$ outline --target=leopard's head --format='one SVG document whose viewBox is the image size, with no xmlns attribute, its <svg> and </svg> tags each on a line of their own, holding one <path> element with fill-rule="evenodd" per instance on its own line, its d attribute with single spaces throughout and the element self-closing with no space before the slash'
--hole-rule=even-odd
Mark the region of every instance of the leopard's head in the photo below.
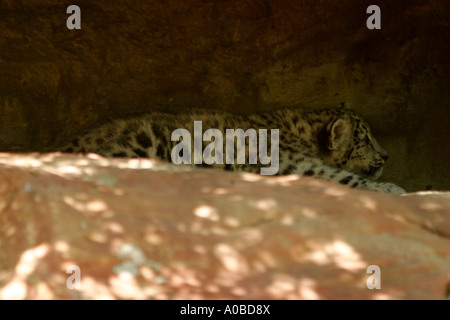
<svg viewBox="0 0 450 320">
<path fill-rule="evenodd" d="M 373 136 L 367 123 L 359 116 L 350 111 L 339 115 L 333 118 L 329 121 L 324 129 L 322 152 L 325 162 L 330 165 L 341 168 L 371 179 L 376 179 L 382 174 L 383 166 L 388 158 L 388 154 L 386 150 L 381 147 Z"/>
</svg>

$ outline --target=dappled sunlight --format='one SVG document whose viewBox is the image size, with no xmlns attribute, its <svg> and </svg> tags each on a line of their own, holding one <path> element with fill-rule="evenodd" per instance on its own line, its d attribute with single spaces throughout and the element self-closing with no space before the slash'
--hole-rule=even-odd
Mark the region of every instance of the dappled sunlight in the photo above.
<svg viewBox="0 0 450 320">
<path fill-rule="evenodd" d="M 99 212 L 104 211 L 108 209 L 108 205 L 102 200 L 94 200 L 87 202 L 85 207 L 87 211 L 94 212 Z"/>
<path fill-rule="evenodd" d="M 317 292 L 316 286 L 316 282 L 314 279 L 306 278 L 302 278 L 299 280 L 295 277 L 289 275 L 283 274 L 278 274 L 269 286 L 266 287 L 266 291 L 272 298 L 276 299 L 307 300 L 319 300 L 320 296 Z"/>
<path fill-rule="evenodd" d="M 126 161 L 118 163 L 118 168 L 143 169 L 150 169 L 154 168 L 157 163 L 155 160 L 152 160 L 139 158 L 137 159 L 130 159 Z"/>
<path fill-rule="evenodd" d="M 199 254 L 206 255 L 208 251 L 206 247 L 202 245 L 194 245 L 192 249 L 193 249 L 193 251 Z"/>
<path fill-rule="evenodd" d="M 154 270 L 148 266 L 146 265 L 141 265 L 139 268 L 140 275 L 148 282 L 152 283 L 155 279 L 156 278 L 156 274 Z"/>
<path fill-rule="evenodd" d="M 82 174 L 82 170 L 78 167 L 74 166 L 63 166 L 58 168 L 58 172 L 62 173 L 63 174 L 69 174 L 80 175 Z"/>
<path fill-rule="evenodd" d="M 178 263 L 173 267 L 173 271 L 169 278 L 169 281 L 173 281 L 174 276 L 175 277 L 179 278 L 181 277 L 184 284 L 185 284 L 192 287 L 198 287 L 202 286 L 202 281 L 199 280 L 199 275 L 192 269 L 187 267 L 182 263 Z"/>
<path fill-rule="evenodd" d="M 367 196 L 360 196 L 359 199 L 361 202 L 364 208 L 368 209 L 375 212 L 376 211 L 377 211 L 378 206 L 376 201 L 374 199 Z"/>
<path fill-rule="evenodd" d="M 53 246 L 54 250 L 59 253 L 64 254 L 68 253 L 70 249 L 70 244 L 64 241 L 57 241 Z"/>
<path fill-rule="evenodd" d="M 302 178 L 298 175 L 286 175 L 282 176 L 275 176 L 264 180 L 265 185 L 278 186 L 282 186 L 287 187 L 291 186 L 293 182 L 300 180 Z"/>
<path fill-rule="evenodd" d="M 297 287 L 297 282 L 295 278 L 291 276 L 287 275 L 280 274 L 276 275 L 271 284 L 267 286 L 265 290 L 266 290 L 268 294 L 274 298 L 283 298 L 288 294 L 295 291 Z"/>
<path fill-rule="evenodd" d="M 83 203 L 81 203 L 72 197 L 65 195 L 67 196 L 63 196 L 63 200 L 65 203 L 73 208 L 78 211 L 83 211 L 85 208 L 85 204 Z"/>
<path fill-rule="evenodd" d="M 258 250 L 258 251 L 257 255 L 262 263 L 264 263 L 265 266 L 271 268 L 276 268 L 277 266 L 277 260 L 273 253 L 272 253 L 267 250 Z"/>
<path fill-rule="evenodd" d="M 123 196 L 125 195 L 125 191 L 122 189 L 116 188 L 114 188 L 110 191 L 114 194 L 118 196 Z"/>
<path fill-rule="evenodd" d="M 250 202 L 251 205 L 258 209 L 265 211 L 271 211 L 277 208 L 278 206 L 278 204 L 276 200 L 271 198 L 265 198 L 267 199 L 255 200 Z"/>
<path fill-rule="evenodd" d="M 28 285 L 27 285 L 26 281 L 18 277 L 13 277 L 11 281 L 10 281 L 6 284 L 4 286 L 0 291 L 0 299 L 3 300 L 22 300 L 26 298 L 28 289 Z"/>
<path fill-rule="evenodd" d="M 110 286 L 105 284 L 100 281 L 98 281 L 92 277 L 88 275 L 83 275 L 81 279 L 81 287 L 83 290 L 83 299 L 102 300 L 115 300 L 116 296 L 111 292 Z"/>
<path fill-rule="evenodd" d="M 198 216 L 196 217 L 207 219 L 213 221 L 218 221 L 220 218 L 216 208 L 210 206 L 204 205 L 203 205 L 194 209 L 194 215 Z"/>
<path fill-rule="evenodd" d="M 86 201 L 88 197 L 88 194 L 79 194 L 75 196 L 78 198 L 66 195 L 62 198 L 65 203 L 73 208 L 78 211 L 83 212 L 98 213 L 102 212 L 107 211 L 109 207 L 105 201 L 100 199 L 97 199 Z"/>
<path fill-rule="evenodd" d="M 111 291 L 114 295 L 121 299 L 145 299 L 147 295 L 145 293 L 140 286 L 138 282 L 133 275 L 125 271 L 119 273 L 118 276 L 113 276 L 108 279 L 108 283 Z"/>
<path fill-rule="evenodd" d="M 410 220 L 401 215 L 396 213 L 385 213 L 386 217 L 388 217 L 398 222 L 402 223 L 406 223 Z"/>
<path fill-rule="evenodd" d="M 2 300 L 17 299 L 25 299 L 28 291 L 27 279 L 31 274 L 35 272 L 41 260 L 48 254 L 50 250 L 50 246 L 47 244 L 42 244 L 36 247 L 26 250 L 22 253 L 19 260 L 16 265 L 14 274 L 12 278 L 0 291 L 0 297 Z"/>
<path fill-rule="evenodd" d="M 24 251 L 21 256 L 19 261 L 16 266 L 15 271 L 16 275 L 20 277 L 25 278 L 35 271 L 35 270 L 38 265 L 40 260 L 42 259 L 49 253 L 50 247 L 48 244 L 43 244 L 39 246 L 25 251 Z"/>
<path fill-rule="evenodd" d="M 146 233 L 144 237 L 144 240 L 150 244 L 153 245 L 161 245 L 163 242 L 163 237 L 156 233 Z"/>
<path fill-rule="evenodd" d="M 26 157 L 25 157 L 18 155 L 13 155 L 5 154 L 8 156 L 4 157 L 0 157 L 0 164 L 11 165 L 19 167 L 26 167 L 30 168 L 30 167 L 34 168 L 42 166 L 42 164 L 45 162 L 41 161 L 43 160 Z"/>
<path fill-rule="evenodd" d="M 104 230 L 108 230 L 112 232 L 113 233 L 120 234 L 124 234 L 125 232 L 125 228 L 120 224 L 116 222 L 112 221 L 103 223 Z"/>
<path fill-rule="evenodd" d="M 57 167 L 49 166 L 42 166 L 40 169 L 45 172 L 53 175 L 61 177 L 76 176 L 81 176 L 83 172 L 84 171 L 80 168 L 72 166 Z"/>
<path fill-rule="evenodd" d="M 185 283 L 185 278 L 181 275 L 177 273 L 175 273 L 170 277 L 169 281 L 170 285 L 176 288 L 182 287 L 186 282 Z"/>
<path fill-rule="evenodd" d="M 223 195 L 228 194 L 231 192 L 225 188 L 217 188 L 213 190 L 212 193 L 218 195 Z"/>
<path fill-rule="evenodd" d="M 348 194 L 348 190 L 342 187 L 328 187 L 323 190 L 323 194 L 329 196 L 334 197 L 341 198 L 347 195 Z"/>
<path fill-rule="evenodd" d="M 407 197 L 420 195 L 418 196 L 432 196 L 436 195 L 443 196 L 450 199 L 450 191 L 437 191 L 433 190 L 431 191 L 419 191 L 408 193 L 403 194 L 400 196 Z"/>
<path fill-rule="evenodd" d="M 248 294 L 248 290 L 242 287 L 237 286 L 237 287 L 232 288 L 230 291 L 231 294 L 238 297 L 244 297 Z"/>
<path fill-rule="evenodd" d="M 116 182 L 115 178 L 101 172 L 106 168 L 132 169 L 161 171 L 167 170 L 168 166 L 155 159 L 145 159 L 141 158 L 135 159 L 111 159 L 103 157 L 97 154 L 90 153 L 86 155 L 77 155 L 57 153 L 47 153 L 45 154 L 35 154 L 36 158 L 31 157 L 25 154 L 8 154 L 4 157 L 0 157 L 0 163 L 6 166 L 10 166 L 33 169 L 48 173 L 52 175 L 67 178 L 72 178 L 79 177 L 85 180 L 93 180 L 101 184 L 109 186 L 114 186 Z"/>
<path fill-rule="evenodd" d="M 12 225 L 11 226 L 7 226 L 9 227 L 5 229 L 3 234 L 5 238 L 7 238 L 11 237 L 18 232 L 18 228 L 16 226 Z M 2 210 L 1 206 L 0 208 L 0 212 Z"/>
<path fill-rule="evenodd" d="M 393 299 L 392 295 L 384 293 L 375 293 L 372 299 L 375 300 L 391 300 Z"/>
<path fill-rule="evenodd" d="M 105 159 L 104 157 L 96 153 L 87 153 L 85 156 L 90 159 L 96 160 L 100 160 Z"/>
<path fill-rule="evenodd" d="M 144 232 L 144 240 L 148 243 L 155 246 L 161 245 L 164 241 L 164 235 L 158 228 L 158 227 L 152 224 L 150 224 L 145 227 Z"/>
<path fill-rule="evenodd" d="M 226 216 L 223 218 L 223 222 L 225 226 L 232 228 L 238 228 L 241 224 L 240 220 L 238 218 L 230 216 Z"/>
<path fill-rule="evenodd" d="M 52 289 L 46 282 L 42 281 L 41 281 L 37 283 L 35 287 L 36 289 L 36 295 L 41 298 L 39 299 L 46 300 L 50 300 L 55 299 L 57 298 L 52 290 Z"/>
<path fill-rule="evenodd" d="M 241 179 L 248 182 L 257 182 L 263 180 L 264 178 L 263 176 L 250 173 L 240 173 Z"/>
<path fill-rule="evenodd" d="M 215 270 L 214 278 L 212 282 L 212 284 L 214 284 L 218 286 L 221 292 L 225 290 L 229 290 L 235 287 L 244 279 L 246 275 L 240 272 L 236 272 L 223 268 L 219 268 L 216 272 Z"/>
<path fill-rule="evenodd" d="M 319 265 L 335 264 L 338 267 L 351 272 L 359 272 L 367 267 L 369 264 L 363 260 L 360 254 L 353 249 L 350 245 L 343 241 L 339 240 L 335 240 L 331 242 L 325 243 L 311 242 L 307 244 L 308 250 L 302 256 L 296 258 L 300 262 L 309 261 Z"/>
<path fill-rule="evenodd" d="M 222 187 L 214 188 L 209 186 L 205 186 L 200 189 L 201 192 L 204 193 L 219 195 L 225 195 L 230 193 L 231 192 L 227 189 Z"/>
<path fill-rule="evenodd" d="M 304 278 L 299 281 L 298 285 L 298 289 L 299 299 L 312 300 L 319 300 L 320 298 L 319 294 L 317 292 L 315 287 L 317 286 L 316 282 L 314 279 Z"/>
<path fill-rule="evenodd" d="M 435 211 L 443 209 L 443 206 L 441 204 L 429 201 L 427 201 L 425 202 L 420 204 L 419 207 L 425 210 L 431 211 Z"/>
<path fill-rule="evenodd" d="M 107 242 L 109 238 L 104 232 L 92 232 L 86 237 L 90 240 L 94 242 L 101 243 L 107 243 Z"/>
<path fill-rule="evenodd" d="M 300 213 L 304 216 L 308 218 L 314 218 L 318 217 L 318 215 L 317 211 L 311 208 L 305 207 L 304 207 L 300 209 Z"/>
<path fill-rule="evenodd" d="M 249 270 L 248 266 L 243 256 L 233 246 L 226 244 L 217 244 L 214 249 L 213 252 L 217 259 L 221 262 L 223 267 L 227 270 L 234 273 L 239 274 L 247 274 Z"/>
<path fill-rule="evenodd" d="M 295 221 L 294 217 L 291 215 L 284 215 L 286 216 L 282 217 L 281 222 L 282 225 L 293 225 Z"/>
</svg>

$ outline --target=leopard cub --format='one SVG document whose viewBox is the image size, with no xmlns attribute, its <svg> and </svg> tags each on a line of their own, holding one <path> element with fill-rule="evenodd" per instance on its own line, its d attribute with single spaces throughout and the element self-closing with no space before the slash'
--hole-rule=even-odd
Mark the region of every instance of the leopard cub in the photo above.
<svg viewBox="0 0 450 320">
<path fill-rule="evenodd" d="M 91 131 L 77 138 L 59 150 L 65 152 L 87 153 L 92 152 L 108 157 L 145 157 L 171 161 L 171 151 L 178 142 L 171 139 L 172 131 L 185 127 L 193 137 L 194 121 L 202 121 L 203 130 L 210 128 L 219 129 L 223 134 L 228 128 L 255 129 L 279 129 L 279 165 L 278 174 L 296 174 L 315 177 L 340 183 L 350 187 L 402 194 L 406 191 L 394 184 L 374 181 L 382 174 L 384 164 L 388 158 L 387 152 L 378 144 L 365 120 L 354 112 L 343 108 L 312 110 L 297 108 L 287 108 L 273 111 L 242 116 L 219 111 L 195 110 L 179 114 L 154 112 L 138 117 L 127 119 L 119 119 Z M 211 166 L 233 171 L 259 172 L 262 165 L 242 164 L 227 164 L 224 160 L 221 164 L 215 164 Z M 248 156 L 248 147 L 245 152 Z"/>
</svg>

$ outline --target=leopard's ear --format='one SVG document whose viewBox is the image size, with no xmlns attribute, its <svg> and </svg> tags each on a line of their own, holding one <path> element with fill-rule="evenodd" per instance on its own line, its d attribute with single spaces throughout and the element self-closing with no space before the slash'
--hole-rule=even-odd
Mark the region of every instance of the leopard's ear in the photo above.
<svg viewBox="0 0 450 320">
<path fill-rule="evenodd" d="M 339 118 L 330 122 L 327 127 L 328 137 L 328 144 L 327 146 L 329 150 L 336 150 L 340 148 L 344 143 L 347 136 L 350 130 L 350 125 L 347 119 Z"/>
</svg>

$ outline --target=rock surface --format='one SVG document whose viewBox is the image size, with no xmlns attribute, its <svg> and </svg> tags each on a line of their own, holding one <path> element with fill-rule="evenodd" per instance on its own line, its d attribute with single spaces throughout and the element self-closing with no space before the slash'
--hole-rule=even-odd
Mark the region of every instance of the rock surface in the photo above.
<svg viewBox="0 0 450 320">
<path fill-rule="evenodd" d="M 244 0 L 214 1 L 184 0 L 76 1 L 81 9 L 82 29 L 77 31 L 66 28 L 68 2 L 51 0 L 1 0 L 0 6 L 0 151 L 42 151 L 67 142 L 77 135 L 110 119 L 161 109 L 179 112 L 192 107 L 213 108 L 243 113 L 295 105 L 314 108 L 344 105 L 356 110 L 369 120 L 380 142 L 391 154 L 383 177 L 400 185 L 409 191 L 423 190 L 429 185 L 438 190 L 449 190 L 450 144 L 450 118 L 447 113 L 450 102 L 450 41 L 450 0 L 376 0 L 381 10 L 382 30 L 366 29 L 367 7 L 374 2 L 367 0 L 266 1 Z"/>
<path fill-rule="evenodd" d="M 0 299 L 444 299 L 449 294 L 450 272 L 450 194 L 433 192 L 401 196 L 351 189 L 330 182 L 294 176 L 272 177 L 179 167 L 150 160 L 108 160 L 91 154 L 86 157 L 56 154 L 0 154 Z M 379 265 L 381 274 L 381 289 L 368 290 L 367 279 L 372 275 L 365 272 L 370 265 Z M 67 282 L 73 271 L 66 272 L 72 266 L 77 266 L 81 272 L 80 288 L 68 289 Z"/>
</svg>

